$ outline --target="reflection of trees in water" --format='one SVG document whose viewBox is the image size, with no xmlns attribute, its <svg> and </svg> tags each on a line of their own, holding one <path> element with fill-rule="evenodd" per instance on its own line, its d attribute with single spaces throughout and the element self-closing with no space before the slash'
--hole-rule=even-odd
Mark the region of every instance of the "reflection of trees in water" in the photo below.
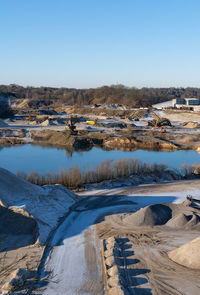
<svg viewBox="0 0 200 295">
<path fill-rule="evenodd" d="M 68 158 L 71 158 L 74 152 L 78 152 L 79 153 L 89 151 L 93 148 L 93 146 L 81 148 L 76 148 L 69 146 L 70 147 L 65 147 L 66 153 Z"/>
<path fill-rule="evenodd" d="M 75 148 L 72 146 L 65 146 L 55 145 L 47 143 L 43 143 L 44 142 L 40 143 L 32 143 L 32 145 L 42 147 L 51 149 L 54 148 L 58 150 L 65 150 L 68 158 L 71 158 L 74 152 L 78 152 L 79 153 L 89 151 L 94 147 L 92 146 L 88 146 L 83 148 L 77 147 L 79 148 Z"/>
<path fill-rule="evenodd" d="M 113 151 L 115 150 L 120 151 L 118 150 L 123 151 L 129 152 L 131 151 L 135 151 L 138 149 L 134 147 L 125 147 L 121 146 L 120 148 L 120 146 L 112 147 L 103 146 L 102 149 L 102 150 L 107 151 Z"/>
<path fill-rule="evenodd" d="M 4 144 L 0 145 L 0 150 L 3 150 L 5 148 L 11 148 L 14 146 L 11 144 Z M 18 146 L 22 146 L 20 145 L 15 145 Z"/>
</svg>

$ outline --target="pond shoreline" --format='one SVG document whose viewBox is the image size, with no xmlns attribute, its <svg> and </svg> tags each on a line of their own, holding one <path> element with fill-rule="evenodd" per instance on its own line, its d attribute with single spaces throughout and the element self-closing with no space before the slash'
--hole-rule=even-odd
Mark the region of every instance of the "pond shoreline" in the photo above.
<svg viewBox="0 0 200 295">
<path fill-rule="evenodd" d="M 164 164 L 171 169 L 180 169 L 185 163 L 190 166 L 194 164 L 200 164 L 200 157 L 198 153 L 192 150 L 161 151 L 159 150 L 148 150 L 136 149 L 133 151 L 129 149 L 123 150 L 103 149 L 97 146 L 85 149 L 75 149 L 58 146 L 47 145 L 43 143 L 42 145 L 38 145 L 34 144 L 30 144 L 9 146 L 5 146 L 0 149 L 0 159 L 1 167 L 11 171 L 16 174 L 20 170 L 29 173 L 33 171 L 45 175 L 47 172 L 52 173 L 57 173 L 60 169 L 64 170 L 76 166 L 82 170 L 85 169 L 93 169 L 103 161 L 108 161 L 112 162 L 120 160 L 131 159 L 137 159 L 144 163 L 153 165 L 154 164 Z"/>
</svg>

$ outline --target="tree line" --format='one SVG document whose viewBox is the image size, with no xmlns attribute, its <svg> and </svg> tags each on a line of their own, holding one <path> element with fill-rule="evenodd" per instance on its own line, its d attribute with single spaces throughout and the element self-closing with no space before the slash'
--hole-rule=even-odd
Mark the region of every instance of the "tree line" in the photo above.
<svg viewBox="0 0 200 295">
<path fill-rule="evenodd" d="M 85 89 L 67 88 L 39 87 L 25 87 L 18 85 L 12 84 L 10 85 L 0 85 L 0 95 L 3 94 L 10 95 L 13 100 L 22 99 L 27 99 L 30 106 L 38 106 L 42 103 L 48 106 L 56 103 L 81 106 L 83 105 L 102 104 L 121 104 L 133 107 L 147 107 L 153 104 L 179 97 L 193 97 L 200 98 L 200 88 L 173 88 L 175 87 L 167 88 L 146 88 L 146 87 L 139 89 L 135 87 L 127 87 L 123 85 L 118 85 L 104 86 L 96 88 Z"/>
</svg>

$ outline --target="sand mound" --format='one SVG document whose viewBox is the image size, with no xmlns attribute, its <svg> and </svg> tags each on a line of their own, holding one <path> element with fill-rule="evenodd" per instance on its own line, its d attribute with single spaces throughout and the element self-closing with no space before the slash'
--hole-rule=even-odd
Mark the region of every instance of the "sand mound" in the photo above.
<svg viewBox="0 0 200 295">
<path fill-rule="evenodd" d="M 23 234 L 29 234 L 37 229 L 37 224 L 35 220 L 29 216 L 29 214 L 21 209 L 16 210 L 13 208 L 14 209 L 9 209 L 5 207 L 0 206 L 0 233 L 9 234 L 16 234 L 14 235 Z"/>
<path fill-rule="evenodd" d="M 168 257 L 175 262 L 184 266 L 194 269 L 200 269 L 200 250 L 199 252 L 200 246 L 200 237 L 197 238 L 191 241 L 168 253 Z"/>
<path fill-rule="evenodd" d="M 196 122 L 194 122 L 190 121 L 192 122 L 187 122 L 183 124 L 184 128 L 195 128 L 199 127 L 199 124 Z"/>
<path fill-rule="evenodd" d="M 155 226 L 160 225 L 160 226 L 164 225 L 173 229 L 179 228 L 190 229 L 195 226 L 200 225 L 200 210 L 194 207 L 192 201 L 187 200 L 180 204 L 162 204 L 150 205 L 146 207 L 141 209 L 135 213 L 133 213 L 124 219 L 124 223 L 125 222 L 134 226 Z"/>
<path fill-rule="evenodd" d="M 135 213 L 132 214 L 126 218 L 125 219 L 126 222 L 131 223 L 136 226 L 149 226 L 162 225 L 166 223 L 171 217 L 172 215 L 172 211 L 170 207 L 169 209 L 169 206 L 161 204 L 157 204 L 155 205 L 151 205 L 141 209 Z"/>
<path fill-rule="evenodd" d="M 29 99 L 21 99 L 23 100 L 19 100 L 21 101 L 14 106 L 21 109 L 21 108 L 25 109 L 23 108 L 28 108 L 29 106 Z"/>
<path fill-rule="evenodd" d="M 15 207 L 20 208 L 32 215 L 38 224 L 39 230 L 39 240 L 41 243 L 45 243 L 49 233 L 57 224 L 60 218 L 67 212 L 69 208 L 78 198 L 77 196 L 68 190 L 64 187 L 60 185 L 47 186 L 41 187 L 34 185 L 20 178 L 6 170 L 0 167 L 0 204 L 6 207 Z"/>
<path fill-rule="evenodd" d="M 1 118 L 0 120 L 0 127 L 8 127 L 9 125 L 5 123 Z"/>
<path fill-rule="evenodd" d="M 43 126 L 50 126 L 55 125 L 52 120 L 46 119 L 48 120 L 46 120 L 39 125 Z"/>
<path fill-rule="evenodd" d="M 0 247 L 0 251 L 4 251 L 5 249 L 8 251 L 12 250 L 29 245 L 35 243 L 38 237 L 38 227 L 37 223 L 34 218 L 33 218 L 26 212 L 22 209 L 14 208 L 9 209 L 5 207 L 0 206 L 0 242 L 1 240 Z"/>
<path fill-rule="evenodd" d="M 166 225 L 170 227 L 177 228 L 181 227 L 187 224 L 188 222 L 192 217 L 192 215 L 188 215 L 188 216 L 182 213 L 179 214 L 173 218 L 169 220 L 166 224 Z"/>
<path fill-rule="evenodd" d="M 29 125 L 31 125 L 35 126 L 40 124 L 41 123 L 37 120 L 33 120 L 35 121 L 31 121 L 30 120 Z"/>
<path fill-rule="evenodd" d="M 37 186 L 29 183 L 30 182 L 25 181 L 22 179 L 17 177 L 17 176 L 2 168 L 0 168 L 0 200 L 3 204 L 3 205 L 7 207 L 12 206 L 19 206 L 22 204 L 27 204 L 31 202 L 36 199 L 37 201 L 39 194 L 40 196 L 43 192 L 43 191 L 42 187 Z"/>
</svg>

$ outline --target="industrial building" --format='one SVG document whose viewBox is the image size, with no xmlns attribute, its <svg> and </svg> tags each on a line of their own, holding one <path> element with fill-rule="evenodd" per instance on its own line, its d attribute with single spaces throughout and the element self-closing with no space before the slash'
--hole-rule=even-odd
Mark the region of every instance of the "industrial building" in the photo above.
<svg viewBox="0 0 200 295">
<path fill-rule="evenodd" d="M 164 102 L 152 105 L 153 108 L 158 109 L 174 108 L 181 109 L 187 109 L 196 111 L 200 111 L 200 99 L 196 98 L 177 98 Z"/>
</svg>

